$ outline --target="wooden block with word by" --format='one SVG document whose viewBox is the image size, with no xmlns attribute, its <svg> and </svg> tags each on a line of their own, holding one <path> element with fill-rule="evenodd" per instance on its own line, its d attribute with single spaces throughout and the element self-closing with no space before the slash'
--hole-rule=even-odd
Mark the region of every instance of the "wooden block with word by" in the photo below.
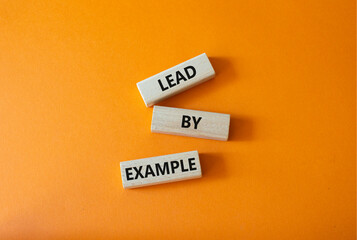
<svg viewBox="0 0 357 240">
<path fill-rule="evenodd" d="M 177 135 L 218 140 L 227 141 L 229 133 L 230 119 L 230 115 L 226 114 L 192 110 L 177 108 L 158 106 L 154 106 L 153 113 L 151 128 L 151 131 L 155 133 L 160 133 Z"/>
<path fill-rule="evenodd" d="M 162 100 L 172 96 L 179 93 L 208 80 L 215 76 L 215 72 L 206 54 L 204 53 L 164 71 L 137 83 L 137 86 L 144 101 L 147 107 L 149 107 Z"/>
<path fill-rule="evenodd" d="M 140 159 L 122 162 L 120 164 L 122 181 L 124 188 L 133 188 L 146 186 L 165 183 L 198 178 L 202 177 L 198 151 L 189 151 L 191 152 L 186 152 Z"/>
</svg>

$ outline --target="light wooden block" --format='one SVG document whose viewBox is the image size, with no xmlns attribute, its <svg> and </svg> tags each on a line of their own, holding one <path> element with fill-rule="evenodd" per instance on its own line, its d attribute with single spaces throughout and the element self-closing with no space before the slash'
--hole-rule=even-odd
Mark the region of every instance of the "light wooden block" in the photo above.
<svg viewBox="0 0 357 240">
<path fill-rule="evenodd" d="M 122 180 L 124 188 L 134 188 L 152 185 L 198 178 L 202 177 L 199 156 L 197 151 L 189 151 L 191 152 L 186 152 L 141 159 L 122 162 L 120 164 Z"/>
<path fill-rule="evenodd" d="M 160 133 L 169 134 L 202 138 L 218 140 L 227 141 L 229 133 L 230 119 L 230 115 L 226 114 L 202 111 L 184 109 L 159 106 L 154 106 L 153 113 L 151 128 L 151 131 L 155 133 Z"/>
<path fill-rule="evenodd" d="M 160 101 L 179 93 L 208 80 L 215 76 L 215 72 L 206 54 L 204 53 L 164 71 L 137 83 L 137 86 L 144 101 L 147 107 L 149 107 L 159 102 Z"/>
</svg>

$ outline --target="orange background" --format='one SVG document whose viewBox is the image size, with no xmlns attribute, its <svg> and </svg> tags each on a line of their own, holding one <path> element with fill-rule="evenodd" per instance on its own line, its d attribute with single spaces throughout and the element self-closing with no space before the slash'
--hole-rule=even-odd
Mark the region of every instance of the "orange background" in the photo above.
<svg viewBox="0 0 357 240">
<path fill-rule="evenodd" d="M 1 1 L 0 14 L 0 233 L 0 239 L 259 239 L 347 240 L 355 239 L 356 226 L 355 103 L 355 1 L 202 1 L 177 1 L 173 4 L 165 1 L 22 1 Z M 160 103 L 165 106 L 229 113 L 232 118 L 229 141 L 225 142 L 150 133 L 152 108 L 146 108 L 136 87 L 137 82 L 204 52 L 208 54 L 217 74 L 214 79 Z M 204 178 L 131 190 L 123 190 L 119 169 L 120 161 L 181 152 L 199 150 Z"/>
</svg>

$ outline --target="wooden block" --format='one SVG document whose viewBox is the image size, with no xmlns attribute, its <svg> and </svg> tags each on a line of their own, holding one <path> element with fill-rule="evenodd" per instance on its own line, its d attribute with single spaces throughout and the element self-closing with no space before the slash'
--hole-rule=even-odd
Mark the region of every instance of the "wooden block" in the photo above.
<svg viewBox="0 0 357 240">
<path fill-rule="evenodd" d="M 161 156 L 154 157 L 122 162 L 120 164 L 122 180 L 124 188 L 133 188 L 146 186 L 165 183 L 198 178 L 202 177 L 198 151 L 189 151 L 191 152 L 186 152 Z"/>
<path fill-rule="evenodd" d="M 204 82 L 214 77 L 215 76 L 215 72 L 206 54 L 204 53 L 171 68 L 137 83 L 137 86 L 145 103 L 147 107 L 149 107 L 162 100 L 172 96 L 188 89 L 194 86 Z"/>
<path fill-rule="evenodd" d="M 226 114 L 192 110 L 159 106 L 154 106 L 153 113 L 151 128 L 151 131 L 155 133 L 160 133 L 169 134 L 202 138 L 218 140 L 227 141 L 229 133 L 230 115 Z"/>
</svg>

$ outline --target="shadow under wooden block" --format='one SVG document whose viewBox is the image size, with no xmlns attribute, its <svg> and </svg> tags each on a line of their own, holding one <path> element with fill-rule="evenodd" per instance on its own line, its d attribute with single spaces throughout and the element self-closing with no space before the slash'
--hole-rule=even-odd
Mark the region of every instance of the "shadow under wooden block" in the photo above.
<svg viewBox="0 0 357 240">
<path fill-rule="evenodd" d="M 226 176 L 225 162 L 224 161 L 223 154 L 219 153 L 201 153 L 199 154 L 200 158 L 201 166 L 203 180 L 211 179 L 222 178 Z"/>
<path fill-rule="evenodd" d="M 216 73 L 216 79 L 217 77 L 221 78 L 222 76 L 229 77 L 228 79 L 236 79 L 237 77 L 237 73 L 233 66 L 232 61 L 231 59 L 224 57 L 209 57 L 209 59 Z"/>
<path fill-rule="evenodd" d="M 231 116 L 230 129 L 230 131 L 228 141 L 246 141 L 253 140 L 254 136 L 254 121 L 251 119 L 246 117 L 240 116 Z"/>
</svg>

